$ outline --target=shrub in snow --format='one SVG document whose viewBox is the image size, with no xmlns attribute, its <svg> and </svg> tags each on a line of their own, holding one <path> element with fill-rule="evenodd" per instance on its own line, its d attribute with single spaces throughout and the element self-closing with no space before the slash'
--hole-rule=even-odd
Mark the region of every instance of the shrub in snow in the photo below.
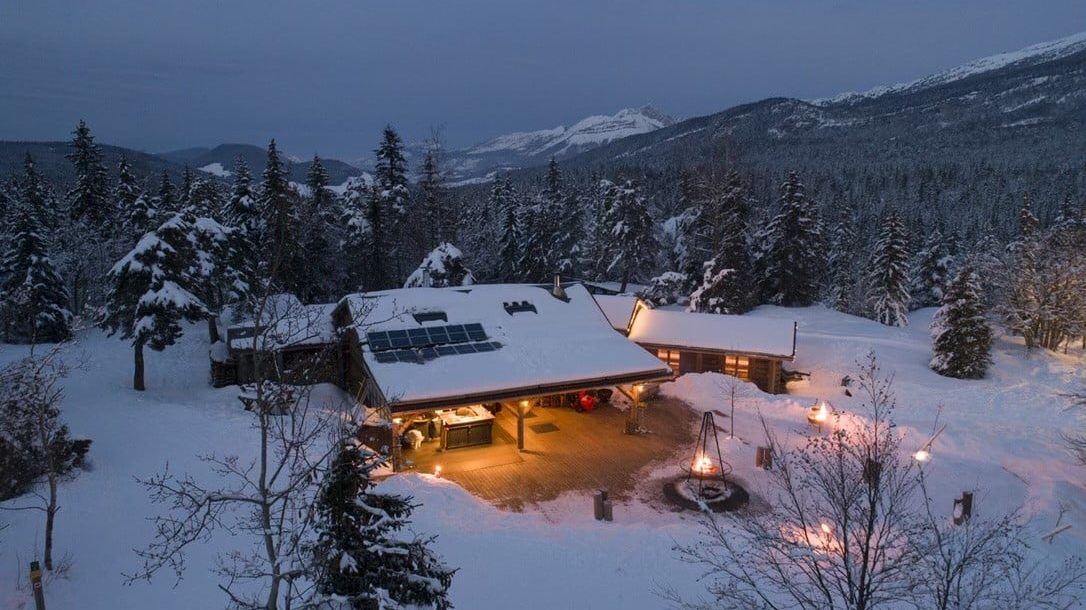
<svg viewBox="0 0 1086 610">
<path fill-rule="evenodd" d="M 930 363 L 931 368 L 942 375 L 955 378 L 978 379 L 983 377 L 991 362 L 990 351 L 992 340 L 992 332 L 986 317 L 980 293 L 979 281 L 971 268 L 964 268 L 956 275 L 942 298 L 942 305 L 934 317 L 931 328 L 933 337 L 933 357 Z"/>
<path fill-rule="evenodd" d="M 442 287 L 472 285 L 474 281 L 471 271 L 466 268 L 462 252 L 452 244 L 442 243 L 427 255 L 420 265 L 408 278 L 405 284 L 405 288 L 427 287 Z"/>
<path fill-rule="evenodd" d="M 37 484 L 42 483 L 47 489 L 33 495 L 29 503 L 21 501 L 11 509 L 32 508 L 44 512 L 46 517 L 43 560 L 46 569 L 53 569 L 52 553 L 55 518 L 59 510 L 58 484 L 75 469 L 83 467 L 90 440 L 72 439 L 60 416 L 59 405 L 63 397 L 60 381 L 67 371 L 58 361 L 59 348 L 55 347 L 43 356 L 28 358 L 8 365 L 0 370 L 0 501 L 24 494 Z"/>
<path fill-rule="evenodd" d="M 404 530 L 414 508 L 410 498 L 373 492 L 371 473 L 385 463 L 381 457 L 353 439 L 345 443 L 333 461 L 316 505 L 318 540 L 314 548 L 318 592 L 328 600 L 349 603 L 352 608 L 392 609 L 407 606 L 431 607 L 440 610 L 451 608 L 448 592 L 455 571 L 446 567 L 428 547 L 434 538 L 409 538 Z"/>
<path fill-rule="evenodd" d="M 687 301 L 686 288 L 688 282 L 687 277 L 684 273 L 669 271 L 650 280 L 650 286 L 639 296 L 654 305 L 667 305 Z"/>
</svg>

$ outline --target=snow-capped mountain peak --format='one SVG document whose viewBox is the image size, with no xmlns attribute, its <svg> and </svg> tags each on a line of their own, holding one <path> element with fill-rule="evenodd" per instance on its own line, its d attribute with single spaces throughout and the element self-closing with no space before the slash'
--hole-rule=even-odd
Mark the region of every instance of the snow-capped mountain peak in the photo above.
<svg viewBox="0 0 1086 610">
<path fill-rule="evenodd" d="M 879 97 L 888 94 L 914 92 L 1008 66 L 1021 63 L 1033 64 L 1059 59 L 1086 49 L 1086 30 L 1060 39 L 1035 44 L 1016 51 L 1005 52 L 971 61 L 956 67 L 911 81 L 888 86 L 884 85 L 875 87 L 865 92 L 846 92 L 831 97 L 812 100 L 813 104 L 822 106 L 843 102 L 856 102 Z"/>
</svg>

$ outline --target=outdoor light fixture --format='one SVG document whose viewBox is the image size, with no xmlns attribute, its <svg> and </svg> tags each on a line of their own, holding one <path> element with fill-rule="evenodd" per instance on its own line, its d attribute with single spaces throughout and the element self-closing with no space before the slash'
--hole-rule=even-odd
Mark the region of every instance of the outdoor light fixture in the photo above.
<svg viewBox="0 0 1086 610">
<path fill-rule="evenodd" d="M 434 472 L 434 476 L 440 478 L 442 470 L 442 466 L 440 465 L 435 465 Z"/>
<path fill-rule="evenodd" d="M 808 422 L 812 425 L 821 428 L 823 424 L 827 421 L 832 410 L 831 406 L 827 401 L 819 399 L 808 411 L 807 416 Z"/>
<path fill-rule="evenodd" d="M 932 446 L 934 442 L 946 428 L 946 424 L 944 424 L 913 454 L 913 457 L 917 462 L 922 464 L 929 461 L 932 457 L 931 452 Z"/>
</svg>

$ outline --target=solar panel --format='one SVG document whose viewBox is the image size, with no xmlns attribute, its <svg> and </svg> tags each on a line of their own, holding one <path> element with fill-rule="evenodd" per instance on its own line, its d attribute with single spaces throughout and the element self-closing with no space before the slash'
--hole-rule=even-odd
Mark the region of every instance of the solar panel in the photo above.
<svg viewBox="0 0 1086 610">
<path fill-rule="evenodd" d="M 407 330 L 411 346 L 414 347 L 420 347 L 429 344 L 429 340 L 426 328 L 415 328 Z"/>
<path fill-rule="evenodd" d="M 465 325 L 464 328 L 467 333 L 470 340 L 475 341 L 484 341 L 487 337 L 487 336 L 481 324 L 474 323 Z"/>
<path fill-rule="evenodd" d="M 436 351 L 439 356 L 443 356 L 456 355 L 457 353 L 456 348 L 451 345 L 442 345 L 436 347 Z"/>
<path fill-rule="evenodd" d="M 435 327 L 430 327 L 426 329 L 428 333 L 429 338 L 432 345 L 442 345 L 450 342 L 447 327 L 443 326 L 439 326 Z"/>
<path fill-rule="evenodd" d="M 396 354 L 395 352 L 387 351 L 379 352 L 374 354 L 374 359 L 379 363 L 389 363 L 397 361 Z"/>
<path fill-rule="evenodd" d="M 413 350 L 396 350 L 394 353 L 399 362 L 412 363 L 419 363 L 420 361 L 417 353 Z"/>
<path fill-rule="evenodd" d="M 406 330 L 395 330 L 387 332 L 391 343 L 392 348 L 398 349 L 405 348 L 410 346 L 410 342 Z"/>
<path fill-rule="evenodd" d="M 455 325 L 447 327 L 450 343 L 462 343 L 468 341 L 468 336 L 466 331 L 462 325 Z"/>
<path fill-rule="evenodd" d="M 494 351 L 496 348 L 494 343 L 486 342 L 475 344 L 477 351 L 482 352 L 487 352 Z"/>
<path fill-rule="evenodd" d="M 476 345 L 472 343 L 456 344 L 455 347 L 458 354 L 476 353 L 477 351 Z"/>
<path fill-rule="evenodd" d="M 391 343 L 386 332 L 381 331 L 375 332 L 367 333 L 367 341 L 371 350 L 375 352 L 391 349 Z"/>
<path fill-rule="evenodd" d="M 430 360 L 434 359 L 438 357 L 438 352 L 436 348 L 432 347 L 425 347 L 420 350 L 419 354 L 423 360 Z"/>
</svg>

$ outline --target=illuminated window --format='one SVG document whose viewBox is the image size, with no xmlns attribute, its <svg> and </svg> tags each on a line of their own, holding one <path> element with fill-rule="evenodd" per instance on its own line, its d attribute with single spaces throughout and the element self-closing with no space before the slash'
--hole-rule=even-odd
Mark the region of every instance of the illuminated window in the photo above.
<svg viewBox="0 0 1086 610">
<path fill-rule="evenodd" d="M 724 360 L 723 373 L 734 376 L 744 380 L 750 380 L 750 365 L 749 358 L 745 356 L 729 355 L 725 355 Z"/>
<path fill-rule="evenodd" d="M 659 359 L 667 364 L 673 371 L 677 375 L 680 371 L 680 350 L 657 349 L 656 354 Z"/>
</svg>

